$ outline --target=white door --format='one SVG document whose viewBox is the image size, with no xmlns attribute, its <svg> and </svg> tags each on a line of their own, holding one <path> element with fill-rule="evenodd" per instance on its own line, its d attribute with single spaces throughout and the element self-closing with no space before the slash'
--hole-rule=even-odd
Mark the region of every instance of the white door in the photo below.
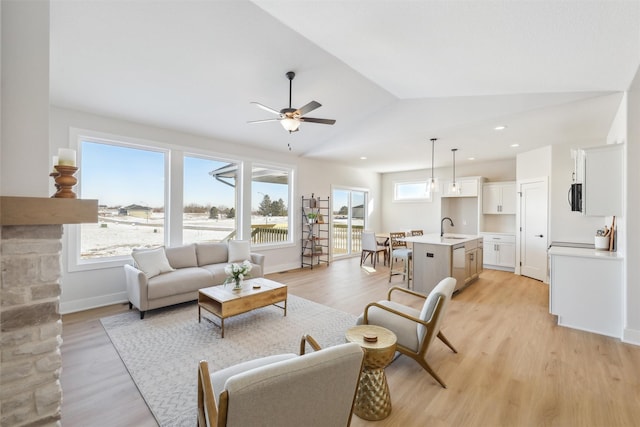
<svg viewBox="0 0 640 427">
<path fill-rule="evenodd" d="M 525 276 L 544 281 L 547 273 L 548 221 L 548 191 L 546 178 L 539 180 L 519 183 L 521 195 L 520 202 L 520 273 Z"/>
</svg>

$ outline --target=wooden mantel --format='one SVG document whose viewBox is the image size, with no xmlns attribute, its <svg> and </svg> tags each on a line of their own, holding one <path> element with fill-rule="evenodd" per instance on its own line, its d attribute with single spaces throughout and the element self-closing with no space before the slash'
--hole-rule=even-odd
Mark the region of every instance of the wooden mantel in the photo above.
<svg viewBox="0 0 640 427">
<path fill-rule="evenodd" d="M 0 196 L 0 225 L 35 225 L 58 224 L 98 223 L 98 200 L 66 199 L 58 198 L 19 197 L 9 196 Z"/>
</svg>

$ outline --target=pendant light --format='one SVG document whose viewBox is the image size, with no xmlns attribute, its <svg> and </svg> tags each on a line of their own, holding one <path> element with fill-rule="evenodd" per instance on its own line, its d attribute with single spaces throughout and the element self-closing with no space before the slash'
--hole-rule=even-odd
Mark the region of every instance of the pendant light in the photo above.
<svg viewBox="0 0 640 427">
<path fill-rule="evenodd" d="M 430 194 L 434 194 L 434 193 L 438 192 L 438 184 L 434 176 L 434 150 L 435 142 L 438 138 L 431 138 L 432 147 L 431 166 L 431 178 L 429 182 L 429 188 Z"/>
<path fill-rule="evenodd" d="M 451 150 L 453 154 L 453 177 L 452 182 L 449 187 L 449 193 L 452 194 L 457 194 L 460 192 L 460 188 L 456 181 L 455 174 L 455 154 L 458 149 L 456 148 L 451 149 Z"/>
</svg>

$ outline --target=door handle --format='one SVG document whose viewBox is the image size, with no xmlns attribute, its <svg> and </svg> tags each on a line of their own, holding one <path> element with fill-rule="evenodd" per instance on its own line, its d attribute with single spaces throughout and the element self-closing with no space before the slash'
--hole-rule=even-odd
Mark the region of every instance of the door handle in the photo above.
<svg viewBox="0 0 640 427">
<path fill-rule="evenodd" d="M 534 237 L 538 237 L 542 238 L 545 237 L 541 234 L 537 235 L 534 235 Z"/>
</svg>

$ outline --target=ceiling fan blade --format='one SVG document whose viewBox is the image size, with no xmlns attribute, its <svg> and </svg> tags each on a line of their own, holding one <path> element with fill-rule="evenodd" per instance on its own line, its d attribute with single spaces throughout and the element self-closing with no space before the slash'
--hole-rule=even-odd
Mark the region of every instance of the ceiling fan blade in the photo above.
<svg viewBox="0 0 640 427">
<path fill-rule="evenodd" d="M 251 102 L 251 103 L 256 105 L 260 108 L 277 115 L 281 115 L 282 114 L 278 111 L 262 104 L 257 102 Z"/>
<path fill-rule="evenodd" d="M 309 117 L 301 117 L 298 119 L 302 122 L 306 122 L 324 124 L 332 125 L 335 124 L 336 120 L 330 119 L 311 118 Z"/>
<path fill-rule="evenodd" d="M 266 119 L 260 120 L 250 121 L 246 122 L 252 124 L 257 123 L 272 122 L 276 121 L 280 121 L 282 119 L 278 118 L 275 118 L 271 119 Z"/>
<path fill-rule="evenodd" d="M 321 105 L 321 104 L 315 101 L 312 101 L 295 111 L 294 114 L 301 116 L 310 112 L 322 106 Z"/>
</svg>

